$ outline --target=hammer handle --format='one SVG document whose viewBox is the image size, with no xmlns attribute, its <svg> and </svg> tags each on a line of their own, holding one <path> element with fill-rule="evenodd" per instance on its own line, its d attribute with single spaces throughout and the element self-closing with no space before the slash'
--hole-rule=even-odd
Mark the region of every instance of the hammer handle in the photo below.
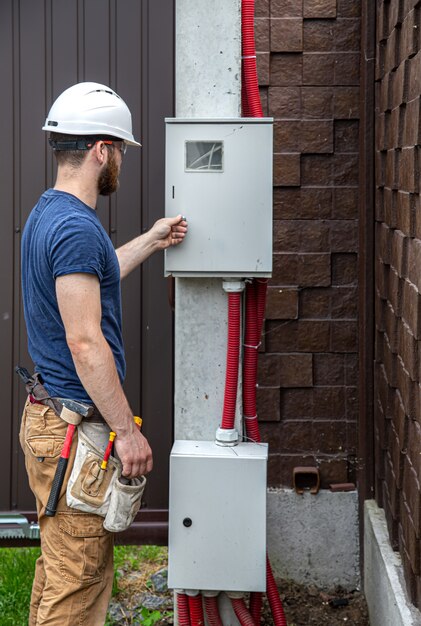
<svg viewBox="0 0 421 626">
<path fill-rule="evenodd" d="M 76 426 L 72 424 L 68 424 L 67 431 L 60 458 L 59 458 L 51 489 L 45 512 L 46 516 L 52 517 L 55 516 L 58 502 L 66 471 L 70 454 L 71 444 Z"/>
</svg>

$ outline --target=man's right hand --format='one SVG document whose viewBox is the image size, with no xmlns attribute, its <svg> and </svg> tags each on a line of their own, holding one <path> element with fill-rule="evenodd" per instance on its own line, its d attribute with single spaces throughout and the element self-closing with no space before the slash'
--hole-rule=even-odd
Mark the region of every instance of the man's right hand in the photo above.
<svg viewBox="0 0 421 626">
<path fill-rule="evenodd" d="M 133 431 L 126 435 L 117 435 L 115 442 L 115 447 L 123 466 L 122 475 L 130 479 L 149 473 L 153 468 L 152 452 L 147 440 L 136 427 Z"/>
</svg>

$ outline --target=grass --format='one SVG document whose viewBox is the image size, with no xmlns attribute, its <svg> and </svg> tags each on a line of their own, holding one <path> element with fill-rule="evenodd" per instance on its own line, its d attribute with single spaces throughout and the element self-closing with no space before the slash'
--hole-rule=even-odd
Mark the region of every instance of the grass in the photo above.
<svg viewBox="0 0 421 626">
<path fill-rule="evenodd" d="M 35 562 L 40 554 L 40 548 L 0 548 L 0 622 L 2 626 L 25 626 L 28 622 L 29 605 Z"/>
<path fill-rule="evenodd" d="M 30 597 L 36 559 L 40 554 L 40 548 L 0 548 L 0 626 L 26 626 L 28 619 Z M 114 551 L 114 575 L 113 596 L 119 594 L 124 586 L 121 582 L 125 571 L 144 569 L 147 571 L 158 568 L 166 563 L 167 557 L 167 549 L 162 547 L 145 545 L 147 546 L 115 546 Z M 144 626 L 153 626 L 159 618 L 157 611 L 154 616 L 145 609 L 143 622 Z"/>
</svg>

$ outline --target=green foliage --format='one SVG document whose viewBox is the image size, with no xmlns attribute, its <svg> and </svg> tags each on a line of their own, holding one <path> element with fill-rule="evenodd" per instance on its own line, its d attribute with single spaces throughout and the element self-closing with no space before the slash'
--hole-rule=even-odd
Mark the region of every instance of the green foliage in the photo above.
<svg viewBox="0 0 421 626">
<path fill-rule="evenodd" d="M 154 626 L 162 617 L 162 613 L 158 610 L 150 610 L 142 606 L 140 613 L 142 620 L 142 626 Z"/>
<path fill-rule="evenodd" d="M 29 607 L 35 563 L 40 554 L 40 548 L 0 548 L 0 620 L 1 626 L 24 626 L 28 623 Z"/>
</svg>

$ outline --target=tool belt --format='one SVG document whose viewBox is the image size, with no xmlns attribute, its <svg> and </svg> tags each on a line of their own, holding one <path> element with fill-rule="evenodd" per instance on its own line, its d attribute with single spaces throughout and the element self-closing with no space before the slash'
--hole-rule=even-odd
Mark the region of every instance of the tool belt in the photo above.
<svg viewBox="0 0 421 626">
<path fill-rule="evenodd" d="M 83 421 L 78 427 L 78 445 L 75 459 L 67 487 L 66 497 L 68 506 L 83 512 L 93 513 L 104 517 L 103 525 L 106 530 L 113 532 L 120 532 L 128 528 L 134 519 L 141 506 L 141 500 L 146 483 L 145 477 L 131 479 L 127 484 L 120 482 L 122 465 L 118 458 L 110 455 L 106 469 L 101 469 L 101 464 L 108 439 L 109 431 L 108 426 Z"/>
<path fill-rule="evenodd" d="M 69 424 L 78 426 L 78 444 L 74 463 L 66 491 L 66 500 L 69 507 L 85 512 L 99 515 L 105 518 L 103 524 L 105 529 L 111 532 L 121 532 L 129 527 L 141 506 L 141 500 L 146 483 L 145 477 L 131 479 L 125 483 L 121 482 L 122 462 L 116 457 L 110 456 L 106 469 L 102 469 L 101 465 L 109 434 L 109 427 L 96 407 L 68 399 L 51 397 L 44 386 L 41 375 L 36 373 L 31 376 L 25 368 L 15 367 L 16 371 L 25 384 L 30 402 L 43 404 L 51 408 L 58 416 Z M 55 484 L 55 477 L 52 488 L 55 492 L 54 506 L 52 505 L 51 515 L 55 514 L 60 489 Z M 65 469 L 62 470 L 60 480 L 62 485 Z"/>
</svg>

